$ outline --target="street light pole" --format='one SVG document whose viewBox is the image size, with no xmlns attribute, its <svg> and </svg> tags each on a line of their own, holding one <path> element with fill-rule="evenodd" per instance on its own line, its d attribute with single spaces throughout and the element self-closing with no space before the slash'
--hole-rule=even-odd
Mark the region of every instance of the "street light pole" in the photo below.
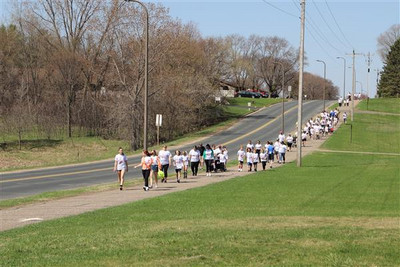
<svg viewBox="0 0 400 267">
<path fill-rule="evenodd" d="M 145 11 L 146 16 L 145 31 L 145 75 L 144 102 L 144 115 L 143 136 L 143 146 L 144 150 L 147 150 L 147 144 L 148 144 L 147 140 L 148 118 L 148 48 L 149 32 L 148 34 L 149 26 L 149 15 L 147 7 L 141 2 L 136 0 L 124 0 L 127 2 L 133 2 L 137 3 L 141 5 Z"/>
<path fill-rule="evenodd" d="M 325 112 L 326 105 L 325 107 L 325 102 L 326 86 L 326 65 L 325 61 L 321 60 L 317 60 L 317 62 L 322 62 L 324 65 L 324 79 L 323 94 L 323 109 Z"/>
<path fill-rule="evenodd" d="M 347 98 L 345 96 L 345 91 L 346 75 L 346 59 L 343 57 L 337 57 L 337 59 L 343 59 L 344 65 L 344 74 L 343 78 L 344 76 L 343 89 L 343 99 Z"/>
<path fill-rule="evenodd" d="M 282 116 L 281 114 L 282 122 L 282 130 L 283 134 L 285 132 L 284 129 L 284 114 L 285 110 L 284 105 L 284 89 L 285 83 L 284 85 L 285 77 L 284 67 L 283 64 L 280 62 L 274 62 L 274 64 L 279 64 L 281 66 L 283 78 L 282 76 Z"/>
<path fill-rule="evenodd" d="M 363 86 L 362 82 L 358 81 L 355 82 L 358 83 L 359 83 L 361 87 L 361 89 L 360 93 L 362 94 L 363 90 Z"/>
</svg>

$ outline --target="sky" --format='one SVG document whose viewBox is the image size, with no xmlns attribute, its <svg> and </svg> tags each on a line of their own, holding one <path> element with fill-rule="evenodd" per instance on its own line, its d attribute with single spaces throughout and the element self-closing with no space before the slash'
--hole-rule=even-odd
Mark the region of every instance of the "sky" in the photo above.
<svg viewBox="0 0 400 267">
<path fill-rule="evenodd" d="M 326 77 L 339 87 L 340 95 L 343 91 L 344 69 L 343 60 L 336 57 L 346 57 L 346 93 L 351 91 L 352 81 L 352 57 L 348 55 L 354 49 L 356 53 L 371 54 L 371 70 L 368 80 L 366 56 L 361 55 L 356 57 L 356 92 L 367 92 L 367 82 L 369 86 L 369 97 L 374 97 L 376 93 L 376 87 L 377 69 L 382 69 L 383 65 L 377 53 L 377 37 L 386 31 L 394 24 L 400 24 L 400 0 L 373 1 L 369 0 L 354 0 L 350 1 L 342 0 L 306 0 L 306 17 L 305 50 L 307 61 L 305 71 L 324 77 L 324 65 L 316 60 L 322 60 L 326 62 Z M 190 22 L 196 24 L 203 37 L 222 37 L 233 34 L 238 34 L 247 37 L 253 34 L 261 36 L 276 36 L 287 39 L 294 48 L 299 48 L 300 42 L 300 0 L 271 1 L 265 0 L 219 0 L 215 1 L 207 0 L 198 1 L 192 0 L 159 0 L 151 1 L 143 0 L 143 2 L 154 2 L 162 4 L 168 8 L 172 17 L 177 18 L 186 23 Z M 0 24 L 8 20 L 11 0 L 0 0 Z"/>
</svg>

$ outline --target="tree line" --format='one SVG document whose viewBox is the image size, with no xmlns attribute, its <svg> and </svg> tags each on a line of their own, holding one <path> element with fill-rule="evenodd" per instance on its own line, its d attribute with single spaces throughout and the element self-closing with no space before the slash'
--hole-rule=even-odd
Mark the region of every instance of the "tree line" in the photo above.
<svg viewBox="0 0 400 267">
<path fill-rule="evenodd" d="M 22 2 L 13 10 L 13 24 L 0 26 L 0 124 L 2 134 L 18 134 L 20 141 L 25 131 L 35 132 L 38 137 L 49 138 L 65 135 L 71 137 L 75 131 L 81 134 L 130 140 L 132 150 L 142 146 L 144 72 L 144 38 L 145 14 L 139 5 L 117 0 L 102 1 L 94 0 L 39 0 Z M 168 10 L 160 4 L 148 3 L 149 17 L 149 142 L 155 142 L 155 127 L 151 120 L 157 113 L 164 114 L 162 133 L 164 141 L 211 124 L 223 118 L 221 109 L 214 99 L 222 81 L 230 82 L 238 89 L 263 89 L 272 94 L 282 92 L 281 83 L 284 72 L 286 84 L 293 84 L 292 95 L 296 96 L 297 86 L 298 51 L 284 39 L 276 36 L 264 37 L 253 35 L 247 38 L 239 35 L 203 38 L 194 24 L 184 23 L 170 16 Z M 309 99 L 321 98 L 324 80 L 309 73 L 307 80 L 309 87 L 304 89 Z M 337 88 L 328 80 L 327 98 L 336 98 Z"/>
</svg>

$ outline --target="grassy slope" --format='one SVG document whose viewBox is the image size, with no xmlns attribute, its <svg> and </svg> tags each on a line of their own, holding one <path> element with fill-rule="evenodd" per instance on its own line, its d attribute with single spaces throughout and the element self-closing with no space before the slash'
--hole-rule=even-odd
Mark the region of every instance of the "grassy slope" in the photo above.
<svg viewBox="0 0 400 267">
<path fill-rule="evenodd" d="M 335 137 L 328 140 L 324 143 L 323 147 L 329 149 L 337 150 L 356 151 L 377 152 L 400 153 L 400 116 L 383 115 L 357 114 L 354 115 L 355 120 L 352 124 L 352 141 L 350 141 L 351 133 L 351 124 L 344 125 L 335 133 Z"/>
<path fill-rule="evenodd" d="M 379 98 L 375 99 L 370 99 L 368 102 L 368 110 L 373 111 L 385 112 L 390 113 L 394 113 L 399 114 L 400 112 L 400 99 L 396 98 Z M 361 110 L 367 110 L 367 100 L 364 100 L 358 104 L 357 108 Z"/>
<path fill-rule="evenodd" d="M 376 266 L 400 266 L 399 251 L 400 234 L 398 228 L 400 206 L 399 157 L 393 156 L 359 155 L 332 153 L 316 153 L 303 159 L 303 167 L 299 169 L 294 164 L 213 185 L 128 204 L 119 207 L 106 209 L 68 218 L 60 219 L 0 233 L 0 261 L 4 266 L 17 265 L 23 266 L 118 265 L 161 265 L 165 266 L 188 265 L 261 265 Z M 338 132 L 331 139 L 341 138 L 344 133 Z M 368 144 L 359 148 L 364 150 Z"/>
<path fill-rule="evenodd" d="M 26 134 L 25 139 L 22 145 L 22 150 L 18 150 L 17 136 L 2 136 L 3 144 L 7 139 L 7 147 L 0 150 L 0 171 L 7 171 L 41 167 L 56 166 L 68 164 L 80 163 L 112 158 L 116 153 L 117 148 L 122 146 L 129 155 L 136 152 L 129 150 L 129 142 L 121 140 L 107 140 L 96 137 L 75 137 L 71 139 L 50 140 L 44 139 L 37 140 L 37 136 Z M 239 118 L 251 112 L 247 107 L 247 102 L 234 100 L 235 106 L 227 105 L 225 108 L 227 120 L 218 124 L 193 133 L 188 134 L 178 139 L 167 143 L 168 146 L 176 145 L 196 139 L 218 131 L 230 125 Z M 272 105 L 278 101 L 275 99 L 255 99 L 258 107 Z M 245 101 L 252 101 L 248 99 Z"/>
</svg>

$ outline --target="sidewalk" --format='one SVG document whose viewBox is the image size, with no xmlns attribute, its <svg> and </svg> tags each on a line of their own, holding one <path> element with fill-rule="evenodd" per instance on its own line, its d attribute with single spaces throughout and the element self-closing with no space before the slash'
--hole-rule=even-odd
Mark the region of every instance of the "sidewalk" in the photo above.
<svg viewBox="0 0 400 267">
<path fill-rule="evenodd" d="M 169 173 L 168 183 L 159 183 L 159 187 L 146 192 L 142 190 L 142 185 L 125 188 L 123 191 L 120 191 L 117 184 L 115 190 L 95 193 L 91 193 L 73 197 L 16 207 L 0 210 L 0 231 L 11 229 L 42 221 L 75 215 L 99 209 L 110 207 L 141 200 L 190 189 L 224 181 L 230 179 L 247 175 L 252 173 L 246 172 L 236 172 L 236 166 L 224 173 L 217 173 L 210 177 L 206 177 L 205 173 L 201 173 L 196 177 L 191 177 L 189 172 L 189 179 L 181 179 L 181 183 L 178 184 L 174 178 L 175 174 L 172 169 Z M 308 140 L 302 150 L 302 156 L 308 155 L 319 148 L 326 139 L 326 138 L 318 140 Z M 296 148 L 291 151 L 286 153 L 286 162 L 296 161 Z M 273 168 L 283 166 L 274 162 Z M 347 111 L 346 107 L 342 107 L 340 112 Z M 341 121 L 340 119 L 338 126 L 339 127 Z"/>
</svg>

